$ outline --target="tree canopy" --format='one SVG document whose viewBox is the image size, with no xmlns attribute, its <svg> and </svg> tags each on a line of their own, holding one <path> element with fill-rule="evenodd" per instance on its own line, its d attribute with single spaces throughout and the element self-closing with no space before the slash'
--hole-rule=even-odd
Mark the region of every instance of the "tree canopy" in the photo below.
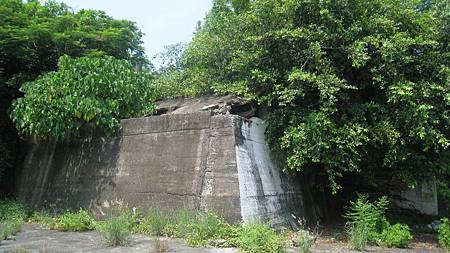
<svg viewBox="0 0 450 253">
<path fill-rule="evenodd" d="M 435 177 L 448 179 L 450 172 L 450 55 L 449 47 L 450 2 L 445 0 L 422 1 L 418 0 L 324 0 L 278 0 L 232 1 L 218 0 L 181 58 L 181 71 L 174 72 L 182 86 L 198 92 L 230 93 L 247 97 L 268 108 L 268 139 L 272 147 L 280 156 L 285 168 L 328 177 L 330 190 L 336 193 L 347 175 L 357 175 L 377 188 L 388 182 L 395 184 L 412 184 Z"/>
<path fill-rule="evenodd" d="M 41 73 L 55 70 L 59 57 L 65 54 L 75 57 L 91 55 L 110 55 L 120 59 L 125 59 L 137 64 L 147 64 L 141 40 L 142 34 L 133 22 L 125 20 L 116 20 L 101 11 L 91 10 L 82 10 L 76 13 L 67 5 L 53 1 L 48 1 L 43 4 L 35 0 L 25 2 L 21 0 L 0 0 L 0 81 L 13 85 L 18 86 L 25 81 L 31 80 Z"/>
<path fill-rule="evenodd" d="M 102 130 L 108 134 L 114 133 L 119 127 L 120 119 L 149 114 L 155 109 L 153 103 L 156 94 L 152 85 L 152 75 L 148 72 L 136 71 L 131 64 L 124 60 L 119 60 L 109 56 L 100 58 L 88 57 L 71 58 L 67 56 L 62 56 L 59 62 L 59 71 L 51 72 L 43 75 L 36 80 L 25 84 L 21 89 L 25 96 L 12 102 L 12 118 L 17 128 L 22 134 L 37 135 L 47 139 L 51 137 L 57 140 L 67 139 L 76 136 L 81 128 L 90 124 Z"/>
</svg>

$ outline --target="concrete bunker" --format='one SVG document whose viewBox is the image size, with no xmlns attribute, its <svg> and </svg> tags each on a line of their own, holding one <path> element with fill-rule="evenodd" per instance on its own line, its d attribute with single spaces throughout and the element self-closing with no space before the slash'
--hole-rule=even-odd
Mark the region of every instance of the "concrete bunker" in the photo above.
<svg viewBox="0 0 450 253">
<path fill-rule="evenodd" d="M 193 103 L 194 110 L 176 106 L 164 110 L 163 115 L 144 118 L 127 119 L 122 121 L 122 131 L 118 136 L 109 138 L 96 135 L 89 135 L 67 142 L 42 141 L 30 140 L 28 152 L 18 179 L 16 192 L 18 199 L 36 208 L 69 209 L 87 208 L 99 216 L 105 215 L 112 206 L 123 205 L 143 211 L 151 206 L 169 210 L 184 208 L 195 210 L 214 210 L 231 222 L 249 221 L 255 218 L 270 222 L 275 226 L 295 226 L 296 217 L 304 217 L 300 186 L 294 183 L 292 178 L 296 176 L 281 173 L 275 162 L 271 159 L 269 148 L 265 141 L 264 134 L 265 127 L 263 120 L 252 116 L 251 108 L 245 106 L 247 118 L 228 113 L 233 107 L 227 102 L 209 106 L 210 100 L 203 103 Z"/>
</svg>

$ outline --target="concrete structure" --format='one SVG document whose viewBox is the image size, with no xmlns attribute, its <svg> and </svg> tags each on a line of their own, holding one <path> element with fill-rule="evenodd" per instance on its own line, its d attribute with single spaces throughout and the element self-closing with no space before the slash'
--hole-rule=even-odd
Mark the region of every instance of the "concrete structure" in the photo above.
<svg viewBox="0 0 450 253">
<path fill-rule="evenodd" d="M 272 222 L 275 226 L 293 224 L 292 216 L 302 217 L 302 202 L 300 189 L 290 182 L 291 178 L 280 172 L 275 164 L 271 161 L 268 147 L 264 139 L 264 123 L 255 117 L 250 120 L 234 115 L 213 115 L 209 112 L 199 112 L 188 114 L 175 114 L 123 120 L 121 135 L 110 138 L 90 136 L 64 143 L 46 142 L 32 142 L 17 183 L 17 195 L 20 200 L 37 208 L 70 209 L 88 208 L 98 215 L 105 215 L 110 207 L 117 205 L 127 205 L 144 211 L 149 207 L 158 207 L 166 209 L 188 208 L 194 210 L 214 210 L 232 222 L 248 221 L 257 218 Z"/>
<path fill-rule="evenodd" d="M 400 193 L 400 195 L 403 199 L 403 201 L 398 201 L 397 204 L 401 207 L 409 209 L 417 210 L 421 213 L 429 215 L 438 215 L 438 206 L 437 193 L 436 182 L 430 182 L 428 183 L 423 183 L 414 188 L 408 189 Z"/>
</svg>

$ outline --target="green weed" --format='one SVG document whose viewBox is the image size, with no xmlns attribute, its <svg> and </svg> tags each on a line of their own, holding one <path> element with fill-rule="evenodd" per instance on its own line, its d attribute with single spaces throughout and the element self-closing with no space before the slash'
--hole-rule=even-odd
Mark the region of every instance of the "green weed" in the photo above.
<svg viewBox="0 0 450 253">
<path fill-rule="evenodd" d="M 242 227 L 238 229 L 237 236 L 234 241 L 239 248 L 246 252 L 257 253 L 278 253 L 285 252 L 285 242 L 283 238 L 279 235 L 275 231 L 265 224 L 258 222 L 251 222 L 251 223 L 242 225 Z"/>
</svg>

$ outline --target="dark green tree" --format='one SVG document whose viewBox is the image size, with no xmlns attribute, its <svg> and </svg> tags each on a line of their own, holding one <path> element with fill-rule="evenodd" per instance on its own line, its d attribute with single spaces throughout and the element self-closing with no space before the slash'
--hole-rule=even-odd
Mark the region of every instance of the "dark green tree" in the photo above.
<svg viewBox="0 0 450 253">
<path fill-rule="evenodd" d="M 231 93 L 247 97 L 268 108 L 268 141 L 284 163 L 284 169 L 300 171 L 318 185 L 317 178 L 327 178 L 329 183 L 327 188 L 335 193 L 343 186 L 358 182 L 383 192 L 391 186 L 401 187 L 434 178 L 448 180 L 450 175 L 450 73 L 449 30 L 450 2 L 446 0 L 375 0 L 371 1 L 359 0 L 315 1 L 307 0 L 249 0 L 239 10 L 227 1 L 217 1 L 182 57 L 182 83 L 198 92 Z"/>
<path fill-rule="evenodd" d="M 13 102 L 11 116 L 19 132 L 25 135 L 35 135 L 45 138 L 52 138 L 58 140 L 65 140 L 76 136 L 83 127 L 90 125 L 108 134 L 113 134 L 119 128 L 120 119 L 151 114 L 155 108 L 153 102 L 155 93 L 151 73 L 144 71 L 136 71 L 131 64 L 124 60 L 119 60 L 112 57 L 87 57 L 71 58 L 67 56 L 60 57 L 58 72 L 50 72 L 41 76 L 37 79 L 22 86 L 21 90 L 25 95 Z"/>
</svg>

